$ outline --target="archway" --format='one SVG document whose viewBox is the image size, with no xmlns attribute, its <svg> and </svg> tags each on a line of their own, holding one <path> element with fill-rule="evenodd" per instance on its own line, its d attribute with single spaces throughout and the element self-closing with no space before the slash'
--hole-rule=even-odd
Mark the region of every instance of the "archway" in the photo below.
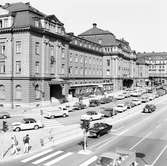
<svg viewBox="0 0 167 166">
<path fill-rule="evenodd" d="M 123 87 L 130 88 L 132 86 L 133 82 L 133 80 L 131 79 L 123 79 Z"/>
<path fill-rule="evenodd" d="M 55 97 L 53 98 L 61 99 L 63 97 L 62 92 L 62 88 L 60 84 L 53 84 L 55 85 L 50 85 L 50 98 Z"/>
</svg>

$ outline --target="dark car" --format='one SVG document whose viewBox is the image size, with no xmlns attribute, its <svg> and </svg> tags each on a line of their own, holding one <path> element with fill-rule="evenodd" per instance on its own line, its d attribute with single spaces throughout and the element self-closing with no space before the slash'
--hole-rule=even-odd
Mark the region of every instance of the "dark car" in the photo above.
<svg viewBox="0 0 167 166">
<path fill-rule="evenodd" d="M 87 108 L 86 104 L 84 104 L 80 102 L 79 102 L 74 105 L 73 106 L 73 110 L 79 110 Z"/>
<path fill-rule="evenodd" d="M 113 101 L 113 97 L 106 97 L 102 98 L 99 100 L 100 104 L 104 104 L 109 103 Z"/>
<path fill-rule="evenodd" d="M 106 123 L 97 123 L 93 124 L 93 125 L 89 130 L 89 136 L 97 137 L 97 138 L 105 134 L 107 134 L 111 129 L 112 127 L 113 126 Z"/>
<path fill-rule="evenodd" d="M 156 106 L 153 104 L 149 104 L 145 105 L 145 107 L 143 109 L 143 113 L 151 113 L 155 111 L 156 110 Z"/>
<path fill-rule="evenodd" d="M 4 111 L 0 111 L 0 118 L 3 119 L 10 118 L 10 114 L 8 112 Z"/>
<path fill-rule="evenodd" d="M 112 108 L 102 108 L 101 113 L 104 114 L 104 117 L 111 117 L 115 115 L 116 115 L 116 111 Z"/>
<path fill-rule="evenodd" d="M 96 99 L 92 99 L 91 101 L 90 99 L 90 103 L 89 106 L 91 107 L 95 107 L 100 105 L 100 101 Z"/>
</svg>

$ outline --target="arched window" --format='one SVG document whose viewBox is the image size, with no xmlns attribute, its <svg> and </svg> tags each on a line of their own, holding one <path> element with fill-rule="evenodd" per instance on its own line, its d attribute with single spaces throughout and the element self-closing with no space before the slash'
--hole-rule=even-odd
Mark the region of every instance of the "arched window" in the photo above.
<svg viewBox="0 0 167 166">
<path fill-rule="evenodd" d="M 40 89 L 38 83 L 35 87 L 35 97 L 36 99 L 40 99 Z"/>
<path fill-rule="evenodd" d="M 22 87 L 20 85 L 16 85 L 16 99 L 21 100 L 22 98 Z"/>
<path fill-rule="evenodd" d="M 5 86 L 4 85 L 0 85 L 0 99 L 5 99 Z"/>
</svg>

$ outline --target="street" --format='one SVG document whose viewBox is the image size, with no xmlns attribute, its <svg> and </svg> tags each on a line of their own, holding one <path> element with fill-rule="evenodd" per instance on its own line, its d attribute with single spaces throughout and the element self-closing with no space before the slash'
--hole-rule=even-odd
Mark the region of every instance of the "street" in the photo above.
<svg viewBox="0 0 167 166">
<path fill-rule="evenodd" d="M 167 126 L 167 116 L 165 112 L 167 108 L 166 103 L 166 99 L 160 102 L 161 98 L 156 99 L 157 103 L 157 110 L 151 114 L 147 114 L 141 113 L 137 114 L 133 117 L 131 117 L 124 121 L 119 123 L 112 129 L 110 133 L 103 136 L 99 138 L 88 138 L 88 149 L 92 152 L 89 154 L 81 154 L 82 146 L 80 143 L 82 140 L 82 138 L 69 142 L 65 144 L 52 147 L 36 153 L 27 155 L 10 162 L 3 163 L 3 166 L 17 165 L 18 166 L 25 165 L 29 166 L 33 165 L 50 166 L 54 165 L 65 166 L 70 164 L 70 166 L 94 166 L 98 156 L 102 153 L 108 151 L 112 151 L 118 147 L 125 148 L 136 151 L 137 161 L 138 165 L 166 166 L 166 161 L 165 157 L 167 153 L 167 136 L 166 132 Z M 143 108 L 140 105 L 136 110 Z M 165 95 L 163 98 L 167 98 Z"/>
</svg>

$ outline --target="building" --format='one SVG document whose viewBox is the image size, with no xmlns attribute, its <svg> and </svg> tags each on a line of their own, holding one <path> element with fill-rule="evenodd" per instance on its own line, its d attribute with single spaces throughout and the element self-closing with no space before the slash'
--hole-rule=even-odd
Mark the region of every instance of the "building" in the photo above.
<svg viewBox="0 0 167 166">
<path fill-rule="evenodd" d="M 68 86 L 68 82 L 62 78 L 67 78 L 67 62 L 70 38 L 66 35 L 65 30 L 63 24 L 57 19 L 55 15 L 46 15 L 34 8 L 28 3 L 16 3 L 10 4 L 8 3 L 0 7 L 0 93 L 1 91 L 0 99 L 0 103 L 3 103 L 6 107 L 10 103 L 12 107 L 23 106 L 28 106 L 41 103 L 41 101 L 46 102 L 50 101 L 51 97 L 59 98 L 68 93 L 67 86 Z"/>
<path fill-rule="evenodd" d="M 136 78 L 135 74 L 136 62 L 136 56 L 135 51 L 131 50 L 131 49 L 128 42 L 123 39 L 120 40 L 116 38 L 114 34 L 109 31 L 103 30 L 99 28 L 98 28 L 96 23 L 94 23 L 92 28 L 86 31 L 79 35 L 79 37 L 83 38 L 90 41 L 97 43 L 101 45 L 105 55 L 103 57 L 103 79 L 108 78 L 113 84 L 113 89 L 119 90 L 123 88 L 124 87 L 131 87 L 134 83 Z"/>
<path fill-rule="evenodd" d="M 138 53 L 137 56 L 138 59 L 142 59 L 144 62 L 148 64 L 148 69 L 149 67 L 148 71 L 149 79 L 151 81 L 152 85 L 167 84 L 167 52 L 145 52 L 143 53 Z"/>
<path fill-rule="evenodd" d="M 95 23 L 92 28 L 77 36 L 72 33 L 66 33 L 64 25 L 55 15 L 47 15 L 34 8 L 28 3 L 18 2 L 20 3 L 7 3 L 0 7 L 0 106 L 11 107 L 28 107 L 41 104 L 47 104 L 54 99 L 61 100 L 71 94 L 74 96 L 86 96 L 94 93 L 101 94 L 117 90 L 136 85 L 136 81 L 139 80 L 142 75 L 137 72 L 136 53 L 130 47 L 128 42 L 123 39 L 118 40 L 112 32 L 99 29 Z"/>
</svg>

